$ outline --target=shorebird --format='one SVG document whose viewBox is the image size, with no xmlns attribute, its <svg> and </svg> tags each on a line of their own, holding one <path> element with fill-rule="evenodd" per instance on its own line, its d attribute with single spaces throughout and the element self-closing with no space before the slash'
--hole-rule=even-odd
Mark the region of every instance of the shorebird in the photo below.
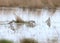
<svg viewBox="0 0 60 43">
<path fill-rule="evenodd" d="M 17 27 L 19 27 L 25 24 L 27 27 L 35 27 L 35 21 L 31 20 L 29 21 L 25 21 L 20 18 L 20 17 L 15 14 L 16 18 L 16 20 L 13 20 L 7 24 L 10 24 L 12 30 L 16 30 L 14 28 L 14 26 L 12 26 L 13 21 L 15 24 L 16 22 Z"/>
</svg>

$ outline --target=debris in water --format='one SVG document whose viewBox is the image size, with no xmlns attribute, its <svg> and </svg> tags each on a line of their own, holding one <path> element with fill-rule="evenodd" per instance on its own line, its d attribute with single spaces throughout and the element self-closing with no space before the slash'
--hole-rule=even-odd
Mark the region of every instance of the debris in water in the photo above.
<svg viewBox="0 0 60 43">
<path fill-rule="evenodd" d="M 35 40 L 30 38 L 25 38 L 23 39 L 22 39 L 20 43 L 37 43 L 39 42 Z"/>
<path fill-rule="evenodd" d="M 48 24 L 49 28 L 51 25 L 50 20 L 50 16 L 47 21 L 46 19 L 47 26 Z"/>
<path fill-rule="evenodd" d="M 13 43 L 13 41 L 8 40 L 4 39 L 0 39 L 0 43 Z"/>
</svg>

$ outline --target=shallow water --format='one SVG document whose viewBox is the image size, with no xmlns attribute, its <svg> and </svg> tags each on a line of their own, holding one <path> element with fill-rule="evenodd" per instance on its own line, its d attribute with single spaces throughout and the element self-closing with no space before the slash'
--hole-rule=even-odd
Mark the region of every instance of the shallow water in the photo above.
<svg viewBox="0 0 60 43">
<path fill-rule="evenodd" d="M 60 10 L 59 9 L 56 9 L 55 13 L 53 13 L 54 15 L 49 15 L 52 14 L 51 12 L 48 11 L 48 9 L 38 9 L 37 11 L 29 11 L 29 9 L 27 9 L 24 12 L 23 9 L 20 8 L 12 8 L 12 10 L 8 10 L 8 9 L 6 10 L 6 9 L 5 10 L 4 9 L 2 11 L 0 10 L 0 21 L 1 21 L 1 23 L 0 24 L 3 24 L 3 25 L 0 25 L 0 39 L 9 39 L 9 40 L 13 40 L 14 41 L 14 43 L 19 43 L 21 39 L 23 39 L 23 38 L 33 38 L 33 39 L 36 39 L 40 43 L 41 42 L 41 43 L 49 43 L 48 40 L 49 39 L 50 43 L 53 43 L 51 40 L 53 40 L 55 38 L 57 39 L 58 43 L 59 43 L 59 40 L 60 40 L 60 32 L 59 31 L 60 31 L 59 27 L 60 28 Z M 9 22 L 13 20 L 16 20 L 16 18 L 15 18 L 16 16 L 14 14 L 18 15 L 22 20 L 24 20 L 24 21 L 30 21 L 31 20 L 35 21 L 36 24 L 35 25 L 36 25 L 35 27 L 29 27 L 25 24 L 20 25 L 18 28 L 16 23 L 13 23 L 14 30 L 13 29 L 11 29 L 10 24 L 7 24 Z M 50 27 L 47 25 L 46 21 L 48 22 L 47 19 L 50 18 L 50 24 L 51 24 Z M 40 10 L 40 13 L 38 12 L 38 10 Z M 56 41 L 55 43 L 57 43 Z M 4 21 L 2 22 L 2 21 Z M 4 25 L 4 24 L 6 24 Z M 39 15 L 38 14 L 39 14 Z"/>
</svg>

